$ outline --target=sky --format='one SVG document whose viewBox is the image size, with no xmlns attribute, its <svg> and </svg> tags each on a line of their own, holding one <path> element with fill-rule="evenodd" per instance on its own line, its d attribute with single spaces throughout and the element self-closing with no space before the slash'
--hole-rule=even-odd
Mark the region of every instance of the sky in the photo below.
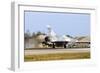
<svg viewBox="0 0 100 73">
<path fill-rule="evenodd" d="M 88 14 L 70 13 L 62 13 L 46 12 L 39 12 L 25 11 L 24 13 L 25 17 L 24 15 L 25 20 L 24 22 L 25 28 L 25 32 L 29 31 L 31 33 L 40 31 L 46 33 L 48 32 L 47 27 L 47 25 L 50 25 L 54 32 L 58 35 L 64 35 L 79 36 L 85 36 L 90 35 L 90 15 Z"/>
</svg>

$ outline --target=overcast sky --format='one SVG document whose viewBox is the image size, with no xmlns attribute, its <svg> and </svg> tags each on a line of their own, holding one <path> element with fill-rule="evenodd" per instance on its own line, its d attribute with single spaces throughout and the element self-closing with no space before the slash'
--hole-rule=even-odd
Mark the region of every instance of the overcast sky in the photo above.
<svg viewBox="0 0 100 73">
<path fill-rule="evenodd" d="M 28 29 L 30 33 L 37 32 L 39 31 L 47 33 L 47 27 L 45 26 L 50 25 L 51 25 L 52 29 L 54 30 L 56 34 L 60 35 L 64 35 L 79 36 L 83 36 L 90 35 L 90 15 L 88 14 L 83 14 L 67 13 L 59 13 L 43 12 L 32 12 L 26 11 L 25 14 L 25 33 Z"/>
</svg>

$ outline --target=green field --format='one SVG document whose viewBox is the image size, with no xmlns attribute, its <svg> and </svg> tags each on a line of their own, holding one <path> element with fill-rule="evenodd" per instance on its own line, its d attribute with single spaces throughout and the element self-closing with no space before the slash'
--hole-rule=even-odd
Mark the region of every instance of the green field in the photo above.
<svg viewBox="0 0 100 73">
<path fill-rule="evenodd" d="M 26 62 L 37 61 L 41 61 L 54 60 L 58 60 L 71 59 L 89 59 L 90 57 L 90 52 L 84 52 L 80 53 L 59 53 L 45 54 L 31 55 L 25 55 L 24 58 L 25 63 Z"/>
</svg>

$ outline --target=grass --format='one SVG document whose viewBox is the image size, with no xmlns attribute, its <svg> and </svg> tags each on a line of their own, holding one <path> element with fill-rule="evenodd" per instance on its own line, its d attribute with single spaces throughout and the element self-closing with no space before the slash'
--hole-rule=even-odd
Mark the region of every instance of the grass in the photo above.
<svg viewBox="0 0 100 73">
<path fill-rule="evenodd" d="M 26 62 L 37 61 L 41 61 L 54 60 L 58 60 L 71 59 L 89 59 L 90 57 L 90 52 L 83 52 L 81 53 L 57 53 L 49 54 L 45 54 L 31 55 L 25 55 L 24 58 L 25 63 Z"/>
</svg>

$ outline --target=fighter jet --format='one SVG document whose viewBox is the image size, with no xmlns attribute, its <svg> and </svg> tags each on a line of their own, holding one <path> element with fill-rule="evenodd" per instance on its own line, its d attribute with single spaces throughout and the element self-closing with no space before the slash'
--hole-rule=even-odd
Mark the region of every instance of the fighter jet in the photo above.
<svg viewBox="0 0 100 73">
<path fill-rule="evenodd" d="M 48 45 L 50 47 L 54 48 L 58 47 L 62 47 L 66 48 L 67 47 L 69 43 L 75 42 L 75 39 L 69 37 L 65 35 L 60 36 L 56 34 L 53 30 L 50 25 L 47 25 L 48 32 L 47 35 L 44 40 L 43 44 Z"/>
</svg>

